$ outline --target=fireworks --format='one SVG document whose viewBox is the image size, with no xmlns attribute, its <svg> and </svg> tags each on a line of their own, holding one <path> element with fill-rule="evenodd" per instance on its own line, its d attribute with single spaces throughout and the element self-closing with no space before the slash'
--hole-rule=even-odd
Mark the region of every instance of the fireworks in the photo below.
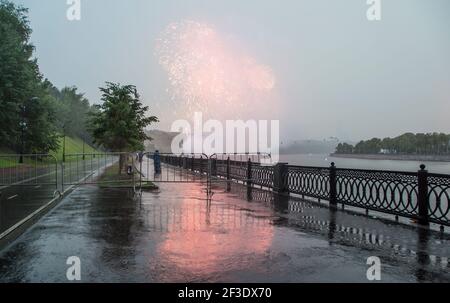
<svg viewBox="0 0 450 303">
<path fill-rule="evenodd" d="M 167 73 L 170 85 L 171 98 L 187 116 L 191 116 L 196 111 L 202 111 L 205 115 L 216 119 L 219 113 L 223 118 L 226 113 L 230 116 L 240 113 L 253 106 L 260 106 L 274 88 L 275 84 L 275 78 L 271 69 L 258 63 L 250 56 L 234 49 L 214 28 L 207 24 L 193 21 L 184 21 L 177 23 L 172 23 L 163 31 L 157 41 L 156 54 L 160 64 Z"/>
</svg>

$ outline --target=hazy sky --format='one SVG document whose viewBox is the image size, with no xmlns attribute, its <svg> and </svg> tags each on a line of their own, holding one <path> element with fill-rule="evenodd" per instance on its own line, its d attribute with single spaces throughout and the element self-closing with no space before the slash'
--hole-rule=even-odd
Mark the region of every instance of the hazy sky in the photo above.
<svg viewBox="0 0 450 303">
<path fill-rule="evenodd" d="M 251 114 L 265 108 L 274 114 L 270 118 L 281 120 L 282 139 L 325 138 L 331 136 L 353 140 L 397 135 L 407 131 L 418 132 L 440 131 L 450 133 L 450 0 L 382 0 L 382 21 L 370 22 L 366 19 L 367 0 L 180 0 L 81 0 L 81 20 L 71 22 L 66 19 L 67 0 L 16 0 L 30 9 L 30 20 L 34 31 L 32 37 L 41 70 L 56 86 L 75 85 L 93 102 L 99 102 L 99 87 L 106 81 L 136 84 L 144 101 L 163 121 L 158 127 L 167 129 L 174 118 L 174 109 L 182 94 L 200 94 L 215 98 L 225 94 L 222 90 L 208 90 L 192 87 L 167 72 L 172 67 L 182 65 L 194 69 L 203 69 L 198 73 L 211 82 L 212 70 L 204 71 L 206 65 L 199 62 L 187 66 L 183 59 L 192 61 L 192 55 L 186 55 L 186 50 L 210 54 L 220 53 L 218 66 L 228 65 L 221 83 L 228 91 L 235 87 L 239 93 L 227 97 Z M 181 47 L 176 54 L 167 58 L 172 65 L 165 66 L 160 65 L 161 56 L 155 55 L 158 38 L 167 38 L 167 29 L 170 24 L 177 24 L 178 35 L 183 34 L 183 26 L 195 31 L 205 29 L 213 31 L 214 37 L 203 43 Z M 234 108 L 233 104 L 222 103 L 223 108 Z M 179 95 L 172 85 L 175 79 Z M 185 24 L 198 24 L 192 27 Z"/>
</svg>

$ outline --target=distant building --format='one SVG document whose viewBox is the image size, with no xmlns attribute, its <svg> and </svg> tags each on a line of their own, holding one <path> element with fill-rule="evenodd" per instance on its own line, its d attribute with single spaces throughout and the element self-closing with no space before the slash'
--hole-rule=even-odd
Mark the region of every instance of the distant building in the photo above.
<svg viewBox="0 0 450 303">
<path fill-rule="evenodd" d="M 379 153 L 382 154 L 397 154 L 397 151 L 393 149 L 381 149 Z"/>
<path fill-rule="evenodd" d="M 172 132 L 168 132 L 157 130 L 152 130 L 146 132 L 148 136 L 152 138 L 153 139 L 149 141 L 145 141 L 144 146 L 145 144 L 145 151 L 150 152 L 154 152 L 157 150 L 161 153 L 172 153 L 171 146 L 173 139 L 180 133 Z"/>
</svg>

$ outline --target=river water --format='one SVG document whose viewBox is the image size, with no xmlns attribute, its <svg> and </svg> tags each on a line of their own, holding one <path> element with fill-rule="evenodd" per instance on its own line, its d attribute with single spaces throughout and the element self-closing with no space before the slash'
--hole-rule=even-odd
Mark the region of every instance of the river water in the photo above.
<svg viewBox="0 0 450 303">
<path fill-rule="evenodd" d="M 342 158 L 332 157 L 327 154 L 294 154 L 290 155 L 280 155 L 280 162 L 285 162 L 294 165 L 307 166 L 330 167 L 331 162 L 335 162 L 336 166 L 339 168 L 366 169 L 380 170 L 403 171 L 415 172 L 419 170 L 421 164 L 425 164 L 429 173 L 450 174 L 450 162 L 403 161 L 397 160 L 379 160 L 357 159 Z"/>
</svg>

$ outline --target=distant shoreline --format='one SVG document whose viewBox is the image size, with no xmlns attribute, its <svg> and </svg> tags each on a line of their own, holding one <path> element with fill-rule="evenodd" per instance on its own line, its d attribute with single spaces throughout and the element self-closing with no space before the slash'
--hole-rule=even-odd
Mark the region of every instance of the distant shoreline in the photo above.
<svg viewBox="0 0 450 303">
<path fill-rule="evenodd" d="M 332 157 L 339 158 L 360 159 L 373 160 L 390 160 L 411 161 L 415 161 L 438 162 L 450 162 L 450 155 L 403 155 L 381 154 L 337 154 L 333 153 L 329 155 Z"/>
</svg>

